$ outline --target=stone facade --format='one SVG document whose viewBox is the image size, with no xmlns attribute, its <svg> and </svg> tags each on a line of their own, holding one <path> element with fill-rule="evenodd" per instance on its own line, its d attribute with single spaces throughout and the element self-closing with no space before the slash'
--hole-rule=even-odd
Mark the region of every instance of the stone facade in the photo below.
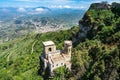
<svg viewBox="0 0 120 80">
<path fill-rule="evenodd" d="M 72 45 L 72 41 L 64 41 L 64 50 L 56 50 L 56 44 L 55 46 L 54 42 L 50 41 L 45 41 L 47 42 L 43 42 L 43 48 L 44 48 L 43 52 L 41 56 L 41 59 L 44 64 L 42 65 L 44 65 L 44 69 L 49 68 L 50 72 L 54 72 L 52 71 L 57 68 L 62 66 L 66 66 L 66 69 L 67 67 L 70 71 L 71 69 L 71 53 Z"/>
</svg>

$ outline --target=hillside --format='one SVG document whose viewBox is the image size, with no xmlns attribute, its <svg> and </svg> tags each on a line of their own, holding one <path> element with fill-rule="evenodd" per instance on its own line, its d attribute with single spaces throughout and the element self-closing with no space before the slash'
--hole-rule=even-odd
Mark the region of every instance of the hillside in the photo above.
<svg viewBox="0 0 120 80">
<path fill-rule="evenodd" d="M 71 34 L 71 30 L 68 30 L 64 31 L 54 32 L 39 34 L 30 34 L 26 36 L 19 38 L 10 42 L 5 43 L 0 45 L 0 80 L 8 80 L 6 79 L 15 80 L 31 80 L 42 79 L 38 74 L 38 70 L 40 69 L 39 58 L 39 57 L 42 52 L 42 43 L 43 41 L 52 40 L 57 44 L 58 44 L 57 48 L 61 49 L 63 44 L 64 39 L 65 40 L 67 40 L 71 39 L 72 35 Z"/>
<path fill-rule="evenodd" d="M 75 47 L 75 49 L 74 54 L 75 52 L 77 57 L 74 58 L 76 63 L 75 67 L 74 67 L 75 69 L 77 65 L 77 72 L 76 77 L 82 80 L 116 80 L 120 79 L 120 58 L 119 59 L 120 55 L 120 18 L 119 14 L 120 4 L 118 3 L 112 3 L 112 5 L 107 4 L 106 2 L 102 2 L 102 3 L 92 3 L 89 9 L 85 14 L 83 18 L 79 21 L 80 30 L 79 31 L 78 36 L 76 36 L 76 41 L 83 41 Z"/>
<path fill-rule="evenodd" d="M 30 34 L 6 43 L 0 45 L 0 79 L 3 80 L 42 80 L 47 78 L 49 76 L 45 73 L 42 74 L 44 75 L 39 75 L 40 64 L 39 57 L 42 51 L 42 41 L 52 40 L 58 45 L 57 48 L 62 49 L 62 47 L 64 40 L 73 40 L 72 62 L 72 70 L 71 72 L 67 72 L 64 68 L 60 68 L 56 70 L 56 73 L 53 79 L 54 80 L 60 80 L 58 79 L 65 80 L 119 80 L 120 78 L 120 26 L 120 15 L 119 11 L 120 7 L 119 8 L 120 3 L 114 3 L 111 5 L 104 3 L 105 7 L 104 8 L 103 3 L 99 3 L 99 5 L 97 5 L 93 3 L 83 17 L 79 22 L 79 26 L 75 26 L 72 28 L 68 30 L 61 31 L 55 32 L 51 32 L 39 34 Z"/>
</svg>

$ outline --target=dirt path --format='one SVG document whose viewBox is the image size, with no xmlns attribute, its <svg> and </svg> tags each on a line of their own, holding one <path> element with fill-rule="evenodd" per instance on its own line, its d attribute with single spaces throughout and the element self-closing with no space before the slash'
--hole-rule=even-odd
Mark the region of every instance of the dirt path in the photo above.
<svg viewBox="0 0 120 80">
<path fill-rule="evenodd" d="M 31 53 L 32 54 L 34 50 L 34 45 L 35 45 L 37 41 L 36 41 L 32 44 Z"/>
</svg>

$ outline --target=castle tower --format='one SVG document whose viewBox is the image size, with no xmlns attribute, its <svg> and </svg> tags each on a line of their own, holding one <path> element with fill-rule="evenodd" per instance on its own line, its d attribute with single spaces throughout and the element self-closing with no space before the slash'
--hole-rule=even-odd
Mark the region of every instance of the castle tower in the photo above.
<svg viewBox="0 0 120 80">
<path fill-rule="evenodd" d="M 64 50 L 65 54 L 69 54 L 70 58 L 71 57 L 71 53 L 72 45 L 72 41 L 64 41 Z"/>
<path fill-rule="evenodd" d="M 43 42 L 43 50 L 44 48 L 42 55 L 41 56 L 41 60 L 43 64 L 42 68 L 43 66 L 43 70 L 47 69 L 48 67 L 49 69 L 50 74 L 52 74 L 54 69 L 58 68 L 59 67 L 64 66 L 69 70 L 71 70 L 71 53 L 72 45 L 72 41 L 64 41 L 64 50 L 56 50 L 56 46 L 55 46 L 54 42 L 50 41 L 45 41 L 47 42 Z"/>
<path fill-rule="evenodd" d="M 52 52 L 56 51 L 56 47 L 54 43 L 55 42 L 49 41 L 45 41 L 47 42 L 43 42 L 44 53 L 44 57 L 47 59 L 48 59 L 48 54 L 52 53 Z"/>
</svg>

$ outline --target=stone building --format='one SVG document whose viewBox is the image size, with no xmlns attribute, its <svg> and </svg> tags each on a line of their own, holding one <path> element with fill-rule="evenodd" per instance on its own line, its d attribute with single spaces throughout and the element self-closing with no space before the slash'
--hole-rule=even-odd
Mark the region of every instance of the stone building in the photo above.
<svg viewBox="0 0 120 80">
<path fill-rule="evenodd" d="M 66 66 L 66 69 L 67 67 L 70 71 L 71 69 L 71 53 L 72 45 L 72 41 L 64 41 L 64 50 L 56 50 L 56 44 L 55 46 L 54 42 L 50 41 L 45 41 L 47 42 L 43 42 L 43 47 L 44 49 L 42 54 L 40 58 L 41 58 L 43 64 L 42 64 L 44 68 L 44 69 L 49 68 L 50 72 L 50 73 L 54 71 L 53 70 L 57 68 L 62 66 Z"/>
</svg>

